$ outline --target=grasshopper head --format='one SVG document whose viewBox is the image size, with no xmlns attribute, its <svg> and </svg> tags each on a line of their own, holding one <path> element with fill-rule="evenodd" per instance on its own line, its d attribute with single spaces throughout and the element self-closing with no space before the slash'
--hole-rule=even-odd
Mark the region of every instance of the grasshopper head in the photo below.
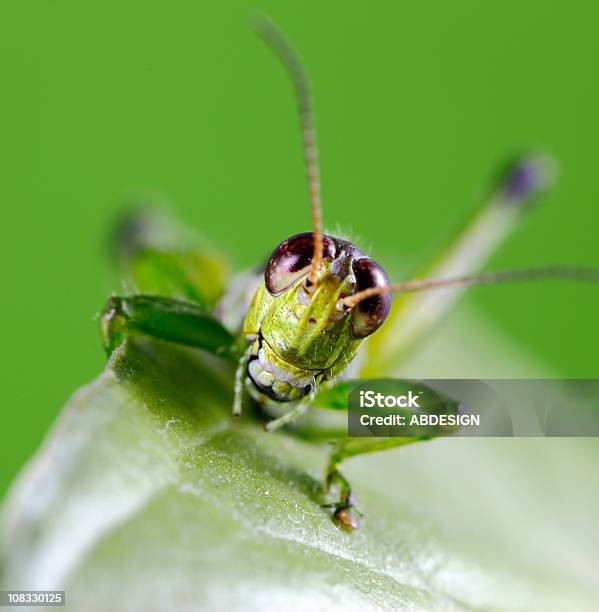
<svg viewBox="0 0 599 612">
<path fill-rule="evenodd" d="M 295 235 L 282 242 L 274 251 L 268 261 L 265 271 L 265 288 L 273 298 L 262 325 L 262 334 L 272 349 L 284 359 L 301 368 L 312 369 L 330 368 L 342 356 L 348 356 L 349 349 L 378 329 L 386 319 L 391 305 L 391 294 L 384 293 L 362 301 L 352 308 L 345 307 L 343 299 L 365 289 L 388 286 L 389 281 L 382 267 L 349 242 L 322 234 L 322 258 L 314 275 L 312 260 L 314 250 L 314 238 L 311 231 Z"/>
<path fill-rule="evenodd" d="M 245 336 L 256 343 L 258 353 L 249 361 L 248 370 L 257 387 L 270 387 L 269 393 L 276 399 L 284 399 L 282 393 L 275 392 L 275 385 L 282 380 L 306 391 L 302 377 L 311 378 L 315 384 L 319 377 L 335 374 L 349 364 L 362 340 L 381 326 L 390 311 L 391 297 L 386 289 L 389 284 L 386 274 L 380 266 L 349 242 L 323 234 L 322 230 L 320 185 L 317 148 L 308 77 L 294 51 L 280 34 L 270 26 L 260 31 L 285 65 L 293 82 L 297 98 L 312 215 L 313 232 L 294 235 L 281 243 L 270 257 L 265 272 L 265 282 L 257 291 L 244 323 Z M 376 295 L 362 294 L 352 303 L 351 299 L 357 292 L 380 290 Z"/>
</svg>

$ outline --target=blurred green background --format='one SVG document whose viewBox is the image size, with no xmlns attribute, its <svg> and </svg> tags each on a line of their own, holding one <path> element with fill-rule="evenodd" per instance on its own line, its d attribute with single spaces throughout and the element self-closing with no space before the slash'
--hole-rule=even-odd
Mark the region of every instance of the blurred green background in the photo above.
<svg viewBox="0 0 599 612">
<path fill-rule="evenodd" d="M 287 235 L 309 228 L 309 212 L 292 88 L 279 64 L 247 25 L 253 10 L 266 11 L 299 47 L 312 75 L 316 99 L 323 179 L 325 224 L 357 233 L 393 274 L 422 260 L 480 203 L 498 163 L 522 148 L 540 148 L 556 155 L 563 170 L 558 187 L 525 220 L 488 265 L 489 269 L 551 263 L 599 265 L 599 186 L 597 176 L 599 85 L 597 75 L 599 5 L 590 1 L 546 2 L 539 0 L 396 2 L 361 4 L 336 1 L 252 2 L 124 2 L 83 3 L 72 0 L 4 2 L 0 10 L 0 78 L 2 250 L 2 402 L 0 494 L 36 447 L 70 393 L 101 371 L 104 361 L 95 316 L 110 291 L 120 288 L 107 256 L 107 234 L 112 220 L 125 203 L 143 194 L 165 199 L 176 214 L 228 251 L 236 267 L 254 264 Z M 567 377 L 597 377 L 598 288 L 565 284 L 472 291 L 465 301 L 479 306 L 498 326 Z"/>
</svg>

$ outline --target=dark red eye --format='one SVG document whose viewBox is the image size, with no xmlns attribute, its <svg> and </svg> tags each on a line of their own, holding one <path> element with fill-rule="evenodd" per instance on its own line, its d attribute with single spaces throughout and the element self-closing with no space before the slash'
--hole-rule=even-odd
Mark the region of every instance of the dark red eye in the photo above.
<svg viewBox="0 0 599 612">
<path fill-rule="evenodd" d="M 384 293 L 366 299 L 358 303 L 354 308 L 352 314 L 352 329 L 354 337 L 359 338 L 367 337 L 379 328 L 387 318 L 391 307 L 392 299 L 391 293 Z M 373 260 L 364 258 L 355 260 L 352 265 L 356 281 L 356 293 L 369 288 L 388 286 L 389 282 L 387 275 L 380 265 Z"/>
<path fill-rule="evenodd" d="M 293 236 L 285 240 L 274 250 L 267 263 L 265 271 L 265 283 L 268 290 L 273 296 L 279 294 L 288 288 L 298 279 L 306 273 L 312 260 L 314 245 L 312 232 L 305 232 Z M 323 259 L 334 259 L 336 252 L 335 242 L 329 237 L 323 235 Z"/>
</svg>

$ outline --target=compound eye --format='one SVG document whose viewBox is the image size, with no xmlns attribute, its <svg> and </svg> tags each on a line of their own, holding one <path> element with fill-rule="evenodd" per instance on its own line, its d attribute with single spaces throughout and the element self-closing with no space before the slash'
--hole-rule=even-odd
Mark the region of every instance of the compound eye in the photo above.
<svg viewBox="0 0 599 612">
<path fill-rule="evenodd" d="M 392 300 L 391 293 L 385 293 L 362 300 L 353 308 L 352 317 L 352 328 L 353 336 L 357 338 L 365 338 L 378 329 L 386 319 L 390 311 Z M 380 265 L 373 260 L 364 258 L 355 260 L 352 265 L 356 281 L 356 292 L 371 288 L 389 286 L 389 281 L 387 275 Z"/>
<path fill-rule="evenodd" d="M 308 272 L 313 256 L 314 242 L 312 232 L 305 232 L 293 236 L 285 240 L 274 250 L 267 263 L 265 271 L 265 285 L 271 295 L 278 295 L 287 289 Z M 334 259 L 336 252 L 335 242 L 329 237 L 323 235 L 323 259 Z"/>
</svg>

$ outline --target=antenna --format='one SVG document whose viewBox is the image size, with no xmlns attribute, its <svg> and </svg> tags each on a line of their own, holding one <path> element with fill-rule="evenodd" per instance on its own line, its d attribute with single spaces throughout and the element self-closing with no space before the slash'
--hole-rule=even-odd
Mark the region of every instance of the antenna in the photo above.
<svg viewBox="0 0 599 612">
<path fill-rule="evenodd" d="M 280 59 L 289 73 L 295 90 L 302 133 L 303 144 L 310 199 L 312 210 L 314 248 L 308 280 L 313 285 L 317 284 L 319 270 L 323 255 L 323 243 L 321 221 L 321 212 L 319 170 L 317 156 L 316 136 L 309 79 L 299 55 L 272 21 L 263 15 L 259 15 L 255 20 L 253 25 L 254 29 Z"/>
<path fill-rule="evenodd" d="M 550 280 L 564 280 L 595 283 L 599 283 L 599 268 L 569 267 L 542 267 L 508 271 L 493 272 L 442 279 L 430 279 L 406 281 L 386 286 L 369 288 L 341 300 L 341 305 L 347 308 L 352 308 L 362 301 L 371 297 L 391 292 L 413 292 L 430 289 L 444 288 L 450 286 L 464 286 L 491 285 L 525 281 Z"/>
</svg>

